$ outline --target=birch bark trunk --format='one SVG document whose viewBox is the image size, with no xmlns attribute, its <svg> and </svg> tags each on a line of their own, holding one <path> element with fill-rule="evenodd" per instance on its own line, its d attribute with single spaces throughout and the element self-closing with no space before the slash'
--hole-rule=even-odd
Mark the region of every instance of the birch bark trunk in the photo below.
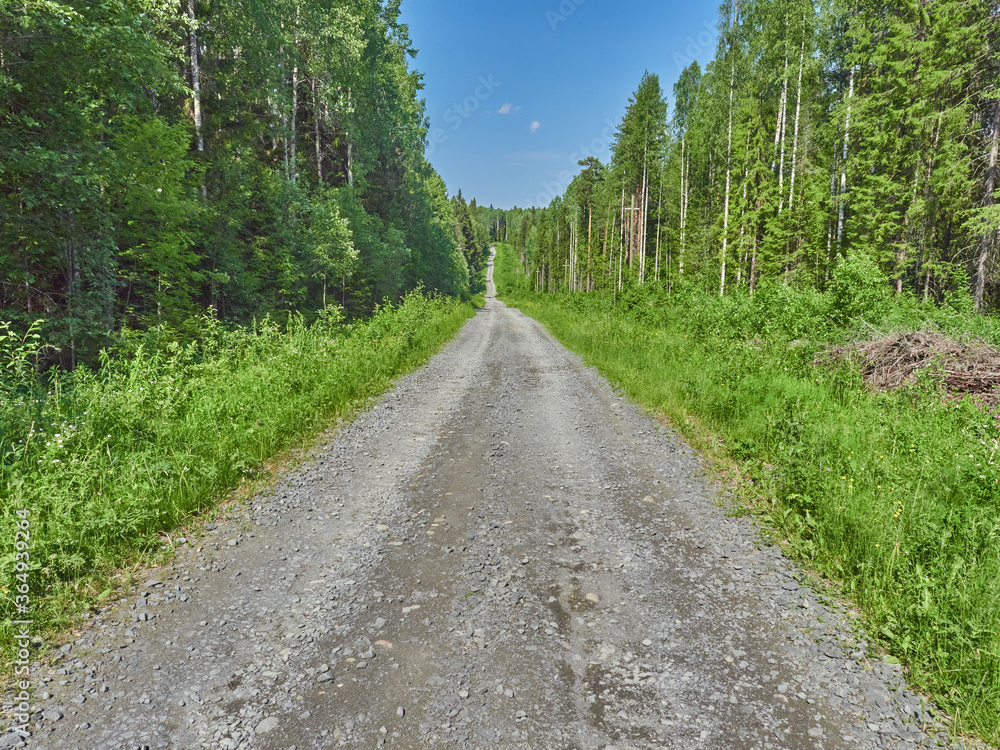
<svg viewBox="0 0 1000 750">
<path fill-rule="evenodd" d="M 783 210 L 784 204 L 784 173 L 786 142 L 787 101 L 788 85 L 788 57 L 786 48 L 783 79 L 783 89 L 779 114 L 778 133 L 780 133 L 779 154 L 779 169 L 778 173 L 779 181 L 779 200 L 778 215 L 780 216 Z M 786 31 L 787 29 L 787 19 L 786 21 Z"/>
<path fill-rule="evenodd" d="M 837 251 L 842 250 L 845 213 L 845 202 L 844 198 L 847 187 L 846 175 L 847 171 L 847 161 L 849 153 L 849 135 L 855 83 L 855 70 L 852 66 L 851 71 L 845 127 L 845 131 L 841 165 L 840 192 L 838 198 Z"/>
<path fill-rule="evenodd" d="M 686 244 L 686 223 L 688 196 L 687 187 L 687 162 L 688 156 L 686 152 L 686 133 L 682 133 L 681 170 L 681 192 L 680 219 L 680 229 L 679 266 L 678 275 L 683 278 L 684 264 L 684 256 Z"/>
<path fill-rule="evenodd" d="M 993 243 L 997 241 L 998 235 L 997 231 L 984 231 L 980 239 L 974 286 L 974 302 L 976 310 L 981 312 L 984 308 L 985 302 L 985 293 L 988 267 L 993 249 Z M 991 145 L 985 189 L 984 206 L 992 206 L 994 202 L 993 196 L 997 186 L 998 164 L 998 156 L 1000 156 L 1000 100 L 993 100 L 993 109 Z"/>
<path fill-rule="evenodd" d="M 791 164 L 790 186 L 789 199 L 789 210 L 792 210 L 794 203 L 794 194 L 796 173 L 797 155 L 801 106 L 802 88 L 802 80 L 804 64 L 805 30 L 805 17 L 803 20 L 803 31 L 802 42 L 800 52 L 800 66 L 798 75 L 797 96 L 793 142 L 793 148 Z"/>
<path fill-rule="evenodd" d="M 323 181 L 322 153 L 320 108 L 319 99 L 319 83 L 317 77 L 313 75 L 312 87 L 313 99 L 314 133 L 315 146 L 316 168 L 318 185 L 322 187 Z"/>
<path fill-rule="evenodd" d="M 190 60 L 192 91 L 192 100 L 193 116 L 196 135 L 197 148 L 200 153 L 205 151 L 204 143 L 202 115 L 201 107 L 199 49 L 196 28 L 195 0 L 188 0 L 188 13 L 190 22 L 189 33 Z"/>
<path fill-rule="evenodd" d="M 729 105 L 729 121 L 727 145 L 726 188 L 725 186 L 724 215 L 720 275 L 720 297 L 724 295 L 726 278 L 726 270 L 728 243 L 728 232 L 730 201 L 731 179 L 732 136 L 733 124 L 733 107 L 735 80 L 735 61 L 731 66 L 731 73 Z"/>
</svg>

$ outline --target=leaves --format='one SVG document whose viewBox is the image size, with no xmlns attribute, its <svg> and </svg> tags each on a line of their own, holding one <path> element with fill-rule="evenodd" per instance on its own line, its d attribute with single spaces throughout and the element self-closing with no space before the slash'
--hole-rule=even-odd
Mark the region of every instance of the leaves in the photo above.
<svg viewBox="0 0 1000 750">
<path fill-rule="evenodd" d="M 337 3 L 242 0 L 232 3 L 195 2 L 189 19 L 188 4 L 155 0 L 113 0 L 105 3 L 28 1 L 0 9 L 0 99 L 0 246 L 16 250 L 0 254 L 0 303 L 20 331 L 43 312 L 50 323 L 47 333 L 66 367 L 90 359 L 123 326 L 181 325 L 209 305 L 230 320 L 246 322 L 271 310 L 322 309 L 336 284 L 339 300 L 355 315 L 370 312 L 384 297 L 394 300 L 418 285 L 456 295 L 468 294 L 468 267 L 452 235 L 444 185 L 423 156 L 425 129 L 420 76 L 409 68 L 411 45 L 395 5 L 362 0 Z M 195 83 L 202 120 L 201 139 L 194 138 Z"/>
</svg>

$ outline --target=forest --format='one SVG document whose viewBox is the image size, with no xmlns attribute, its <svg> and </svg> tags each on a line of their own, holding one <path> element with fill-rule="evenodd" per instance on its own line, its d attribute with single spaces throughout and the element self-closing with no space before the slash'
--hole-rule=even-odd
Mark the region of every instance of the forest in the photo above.
<svg viewBox="0 0 1000 750">
<path fill-rule="evenodd" d="M 1000 232 L 997 171 L 1000 136 L 1000 4 L 965 0 L 882 2 L 870 0 L 727 0 L 721 7 L 716 57 L 702 69 L 696 61 L 684 70 L 673 89 L 671 111 L 658 75 L 646 72 L 629 102 L 616 134 L 609 164 L 588 157 L 564 194 L 545 207 L 513 210 L 506 217 L 501 238 L 518 247 L 522 267 L 535 291 L 621 291 L 629 285 L 661 284 L 670 289 L 687 283 L 719 295 L 753 292 L 772 282 L 801 289 L 828 290 L 837 265 L 849 258 L 896 295 L 939 304 L 960 295 L 978 312 L 993 312 L 1000 303 L 997 251 Z"/>
<path fill-rule="evenodd" d="M 243 324 L 268 313 L 300 311 L 309 316 L 335 302 L 356 318 L 417 288 L 465 299 L 481 291 L 487 233 L 474 201 L 447 194 L 445 184 L 424 156 L 427 123 L 421 98 L 422 76 L 409 66 L 416 53 L 399 16 L 399 0 L 209 2 L 3 0 L 0 13 L 0 309 L 15 331 L 40 330 L 49 360 L 71 370 L 79 362 L 96 363 L 98 353 L 120 330 L 172 327 L 190 335 L 200 315 L 210 308 L 222 321 Z"/>
<path fill-rule="evenodd" d="M 0 0 L 0 527 L 0 594 L 33 585 L 32 617 L 44 631 L 72 624 L 118 589 L 120 569 L 170 546 L 168 534 L 242 488 L 265 486 L 279 457 L 336 420 L 345 420 L 454 336 L 482 301 L 487 252 L 497 244 L 499 292 L 704 452 L 737 492 L 736 514 L 755 512 L 782 547 L 863 610 L 877 644 L 955 717 L 955 730 L 1000 739 L 1000 529 L 996 522 L 1000 411 L 1000 183 L 1000 0 L 724 0 L 714 60 L 686 67 L 669 95 L 656 72 L 646 71 L 625 107 L 607 162 L 588 155 L 562 195 L 546 206 L 498 209 L 450 192 L 427 158 L 428 124 L 414 49 L 397 0 L 181 0 Z M 0 598 L 0 654 L 14 653 L 12 621 L 27 605 Z M 11 553 L 19 512 L 32 517 L 32 565 Z M 877 383 L 876 355 L 890 366 Z"/>
</svg>

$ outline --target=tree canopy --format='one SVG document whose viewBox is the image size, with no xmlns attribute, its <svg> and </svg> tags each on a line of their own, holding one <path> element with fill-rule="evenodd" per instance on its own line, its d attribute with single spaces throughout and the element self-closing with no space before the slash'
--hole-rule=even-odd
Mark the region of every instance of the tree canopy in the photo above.
<svg viewBox="0 0 1000 750">
<path fill-rule="evenodd" d="M 578 289 L 581 275 L 588 279 L 585 288 L 619 290 L 629 283 L 691 283 L 725 294 L 742 289 L 751 295 L 763 283 L 798 284 L 826 290 L 839 264 L 854 256 L 872 264 L 894 294 L 941 302 L 963 295 L 981 312 L 1000 305 L 998 166 L 1000 120 L 1000 3 L 965 0 L 922 0 L 905 4 L 872 0 L 826 0 L 818 4 L 797 0 L 729 0 L 721 6 L 717 57 L 702 69 L 696 62 L 683 71 L 673 90 L 673 108 L 669 123 L 656 76 L 646 72 L 625 109 L 608 166 L 591 159 L 569 189 L 549 206 L 511 212 L 507 218 L 523 260 L 523 270 L 538 290 Z M 593 211 L 588 232 L 574 231 L 582 211 Z"/>
<path fill-rule="evenodd" d="M 189 316 L 212 306 L 223 318 L 241 322 L 268 311 L 316 310 L 334 301 L 359 315 L 416 287 L 462 296 L 481 286 L 481 252 L 454 231 L 465 219 L 424 155 L 426 131 L 421 75 L 409 67 L 415 52 L 399 15 L 399 0 L 296 0 L 161 3 L 154 0 L 122 0 L 98 4 L 82 0 L 16 0 L 0 8 L 0 307 L 23 328 L 43 317 L 66 366 L 94 353 L 108 335 L 123 326 L 182 325 Z"/>
</svg>

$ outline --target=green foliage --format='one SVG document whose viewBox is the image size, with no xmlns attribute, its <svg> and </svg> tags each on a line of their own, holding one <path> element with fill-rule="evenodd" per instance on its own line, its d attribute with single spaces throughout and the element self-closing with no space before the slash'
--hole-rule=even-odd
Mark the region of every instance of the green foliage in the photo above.
<svg viewBox="0 0 1000 750">
<path fill-rule="evenodd" d="M 299 314 L 261 318 L 248 328 L 229 328 L 209 314 L 198 319 L 196 338 L 183 345 L 169 328 L 127 334 L 103 354 L 99 371 L 83 367 L 50 380 L 48 388 L 24 389 L 26 363 L 37 345 L 37 338 L 10 338 L 8 327 L 0 325 L 0 353 L 4 365 L 0 396 L 0 549 L 12 550 L 17 510 L 31 511 L 31 556 L 40 566 L 30 574 L 37 623 L 58 625 L 65 617 L 54 596 L 79 577 L 117 565 L 133 551 L 155 547 L 159 536 L 220 498 L 270 456 L 388 387 L 394 377 L 420 364 L 459 328 L 474 310 L 467 304 L 413 293 L 397 307 L 383 307 L 367 322 L 346 324 L 338 307 L 328 306 L 310 327 Z M 13 586 L 14 558 L 0 556 L 0 591 Z M 11 597 L 0 598 L 2 620 L 11 620 Z M 12 648 L 10 628 L 0 628 L 0 647 Z"/>
<path fill-rule="evenodd" d="M 862 254 L 855 254 L 839 260 L 833 271 L 831 286 L 833 301 L 833 311 L 841 324 L 855 318 L 867 318 L 879 322 L 886 314 L 890 307 L 888 279 L 878 266 L 869 256 Z"/>
<path fill-rule="evenodd" d="M 0 6 L 0 305 L 20 332 L 44 314 L 52 356 L 69 369 L 81 361 L 96 365 L 98 352 L 121 327 L 176 326 L 211 306 L 226 320 L 245 323 L 266 312 L 321 309 L 332 292 L 353 317 L 366 315 L 385 299 L 395 301 L 419 286 L 458 296 L 469 294 L 468 268 L 441 202 L 447 202 L 443 183 L 423 155 L 425 129 L 420 76 L 409 68 L 413 52 L 396 4 L 296 2 L 193 3 L 161 3 L 150 0 L 28 2 Z"/>
<path fill-rule="evenodd" d="M 932 4 L 837 0 L 816 5 L 802 0 L 746 0 L 721 4 L 716 60 L 684 69 L 676 83 L 669 132 L 657 76 L 647 72 L 627 104 L 615 140 L 612 162 L 603 179 L 595 180 L 589 165 L 549 206 L 508 212 L 507 223 L 518 231 L 503 238 L 513 243 L 535 291 L 623 291 L 631 284 L 661 283 L 671 289 L 687 283 L 716 292 L 755 295 L 762 284 L 773 283 L 826 291 L 842 259 L 868 258 L 876 267 L 864 270 L 862 300 L 850 300 L 842 269 L 836 318 L 887 313 L 870 282 L 880 274 L 885 291 L 903 305 L 908 294 L 953 307 L 967 291 L 977 312 L 992 310 L 998 298 L 996 210 L 1000 116 L 996 59 L 1000 48 L 1000 18 L 993 3 L 941 0 Z"/>
</svg>

